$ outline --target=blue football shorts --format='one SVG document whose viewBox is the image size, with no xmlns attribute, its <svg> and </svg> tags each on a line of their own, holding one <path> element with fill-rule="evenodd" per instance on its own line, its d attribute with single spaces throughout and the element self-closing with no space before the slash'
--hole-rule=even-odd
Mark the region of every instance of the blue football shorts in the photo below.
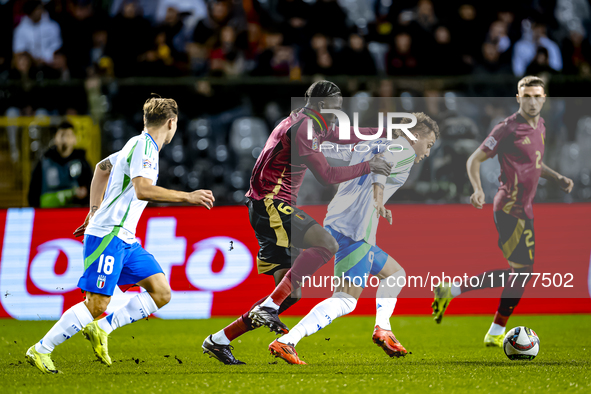
<svg viewBox="0 0 591 394">
<path fill-rule="evenodd" d="M 155 274 L 163 272 L 153 255 L 146 251 L 139 243 L 127 244 L 116 236 L 108 235 L 102 238 L 90 235 L 85 235 L 83 247 L 85 270 L 78 283 L 78 287 L 84 291 L 112 296 L 116 285 L 132 285 Z"/>
<path fill-rule="evenodd" d="M 388 254 L 383 251 L 377 246 L 373 246 L 363 240 L 356 241 L 336 231 L 329 226 L 325 227 L 338 243 L 339 247 L 335 257 L 334 275 L 338 277 L 349 277 L 354 285 L 363 287 L 364 288 L 368 279 L 369 275 L 377 275 L 383 268 L 388 258 Z"/>
</svg>

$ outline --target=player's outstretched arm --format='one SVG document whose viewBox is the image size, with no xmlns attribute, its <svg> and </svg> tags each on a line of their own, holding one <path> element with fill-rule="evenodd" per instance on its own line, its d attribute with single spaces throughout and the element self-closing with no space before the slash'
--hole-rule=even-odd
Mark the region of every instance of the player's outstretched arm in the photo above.
<svg viewBox="0 0 591 394">
<path fill-rule="evenodd" d="M 187 193 L 187 192 L 176 191 L 153 185 L 151 179 L 140 177 L 135 177 L 132 180 L 136 195 L 139 200 L 154 202 L 182 202 L 206 207 L 207 209 L 211 209 L 215 200 L 214 196 L 210 190 L 199 190 Z"/>
<path fill-rule="evenodd" d="M 330 129 L 328 134 L 325 138 L 326 141 L 334 142 L 336 143 L 345 145 L 358 143 L 366 141 L 366 140 L 360 138 L 355 134 L 353 126 L 350 126 L 350 139 L 340 139 L 339 126 L 335 126 Z M 370 136 L 374 136 L 378 133 L 378 128 L 366 127 L 359 127 L 358 130 L 361 135 Z"/>
<path fill-rule="evenodd" d="M 96 165 L 90 188 L 90 210 L 83 224 L 74 231 L 74 236 L 78 237 L 83 236 L 89 221 L 100 206 L 109 178 L 112 166 L 109 156 Z"/>
<path fill-rule="evenodd" d="M 560 174 L 555 171 L 547 166 L 546 164 L 542 162 L 542 168 L 541 177 L 546 179 L 555 181 L 563 191 L 567 193 L 571 193 L 574 183 L 571 179 Z"/>
<path fill-rule="evenodd" d="M 349 162 L 351 160 L 353 152 L 353 145 L 345 145 L 337 144 L 326 141 L 320 146 L 320 150 L 325 157 L 329 158 L 333 158 Z"/>
<path fill-rule="evenodd" d="M 481 163 L 487 160 L 488 158 L 487 154 L 479 148 L 468 158 L 467 164 L 467 170 L 470 181 L 474 190 L 474 192 L 471 196 L 470 200 L 473 206 L 481 210 L 485 202 L 485 195 L 481 185 L 480 172 Z"/>
<path fill-rule="evenodd" d="M 304 157 L 305 164 L 312 172 L 317 180 L 324 185 L 335 184 L 341 183 L 361 176 L 373 172 L 382 175 L 389 176 L 391 169 L 391 165 L 381 158 L 381 155 L 376 155 L 369 161 L 356 164 L 351 166 L 335 167 L 330 166 L 323 154 L 318 152 Z"/>
</svg>

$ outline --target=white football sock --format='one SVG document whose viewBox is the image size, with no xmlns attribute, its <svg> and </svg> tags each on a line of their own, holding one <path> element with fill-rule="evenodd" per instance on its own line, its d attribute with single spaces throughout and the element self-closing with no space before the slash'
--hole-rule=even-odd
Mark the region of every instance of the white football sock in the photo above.
<svg viewBox="0 0 591 394">
<path fill-rule="evenodd" d="M 109 335 L 113 330 L 147 317 L 158 310 L 158 308 L 148 292 L 142 292 L 129 300 L 127 304 L 104 318 L 100 319 L 98 322 L 99 327 L 103 329 Z"/>
<path fill-rule="evenodd" d="M 35 345 L 35 349 L 40 353 L 48 354 L 52 352 L 56 346 L 62 343 L 81 330 L 81 329 L 94 320 L 90 312 L 84 303 L 85 302 L 80 302 L 66 311 L 59 320 L 47 333 L 40 342 Z"/>
<path fill-rule="evenodd" d="M 214 334 L 212 334 L 212 339 L 215 344 L 224 345 L 229 345 L 231 341 L 228 339 L 224 331 L 224 329 L 221 330 Z"/>
<path fill-rule="evenodd" d="M 352 312 L 355 308 L 357 301 L 355 298 L 343 292 L 339 292 L 334 294 L 331 298 L 325 300 L 318 304 L 287 334 L 278 339 L 279 342 L 286 344 L 290 343 L 295 346 L 303 337 L 312 335 L 332 322 L 334 319 Z"/>
<path fill-rule="evenodd" d="M 390 318 L 394 310 L 397 300 L 396 298 L 376 298 L 376 325 L 385 330 L 391 331 Z"/>
<path fill-rule="evenodd" d="M 491 325 L 491 327 L 489 329 L 488 334 L 493 335 L 500 335 L 504 333 L 505 331 L 505 327 L 499 325 L 493 322 Z"/>
<path fill-rule="evenodd" d="M 456 297 L 461 294 L 461 282 L 455 282 L 451 284 L 451 293 L 452 297 Z"/>
<path fill-rule="evenodd" d="M 280 306 L 274 303 L 270 295 L 264 302 L 259 305 L 262 307 L 268 307 L 277 310 L 281 307 Z"/>
<path fill-rule="evenodd" d="M 403 287 L 406 283 L 406 274 L 404 269 L 401 269 L 390 276 L 381 280 L 376 295 L 376 325 L 385 330 L 391 330 L 390 319 L 394 310 L 397 300 L 397 298 Z"/>
</svg>

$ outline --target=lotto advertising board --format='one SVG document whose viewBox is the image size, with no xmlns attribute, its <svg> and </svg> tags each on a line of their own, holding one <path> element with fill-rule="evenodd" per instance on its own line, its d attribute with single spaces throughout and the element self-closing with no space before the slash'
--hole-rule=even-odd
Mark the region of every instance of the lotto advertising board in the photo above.
<svg viewBox="0 0 591 394">
<path fill-rule="evenodd" d="M 154 315 L 164 319 L 199 319 L 214 316 L 232 316 L 243 313 L 255 302 L 270 292 L 274 286 L 272 277 L 257 274 L 256 261 L 258 243 L 250 226 L 246 207 L 216 207 L 210 211 L 189 207 L 147 208 L 137 228 L 137 241 L 156 257 L 171 284 L 173 301 Z M 431 314 L 432 287 L 442 280 L 470 280 L 471 276 L 492 268 L 506 268 L 506 263 L 497 244 L 497 236 L 490 205 L 479 211 L 467 205 L 390 205 L 394 218 L 391 227 L 384 219 L 379 226 L 377 244 L 405 268 L 408 282 L 399 297 L 395 314 L 426 315 Z M 56 209 L 36 210 L 28 208 L 0 210 L 1 259 L 0 264 L 0 317 L 27 320 L 57 320 L 65 310 L 84 298 L 76 283 L 83 272 L 82 242 L 71 234 L 86 217 L 86 209 Z M 520 313 L 590 313 L 591 204 L 537 204 L 535 208 L 535 273 L 541 275 L 531 279 L 520 305 Z M 451 314 L 490 314 L 496 310 L 500 289 L 489 289 L 458 298 L 447 311 Z M 304 315 L 322 298 L 331 296 L 331 283 L 315 286 L 332 275 L 332 261 L 316 273 L 297 304 L 286 312 L 291 315 Z M 374 290 L 370 280 L 354 314 L 371 315 L 375 312 Z M 140 289 L 132 288 L 124 293 L 117 289 L 107 312 L 117 309 Z M 308 206 L 303 209 L 321 223 L 327 206 Z"/>
</svg>

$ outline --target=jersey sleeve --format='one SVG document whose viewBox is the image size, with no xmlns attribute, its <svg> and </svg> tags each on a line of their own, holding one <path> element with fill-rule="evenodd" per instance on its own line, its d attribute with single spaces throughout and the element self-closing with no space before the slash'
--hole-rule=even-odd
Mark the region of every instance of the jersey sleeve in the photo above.
<svg viewBox="0 0 591 394">
<path fill-rule="evenodd" d="M 392 167 L 395 162 L 390 151 L 389 153 L 387 150 L 388 145 L 384 144 L 379 139 L 376 143 L 371 145 L 372 149 L 370 154 L 372 158 L 378 154 L 382 154 L 382 159 L 388 162 Z M 377 174 L 372 172 L 370 175 L 372 184 L 378 183 L 384 186 L 388 178 L 386 175 Z"/>
<path fill-rule="evenodd" d="M 370 173 L 370 167 L 368 162 L 364 162 L 353 165 L 338 167 L 334 167 L 330 166 L 325 157 L 325 156 L 318 152 L 307 156 L 306 155 L 304 162 L 319 182 L 324 185 L 341 183 Z"/>
<path fill-rule="evenodd" d="M 116 152 L 107 157 L 112 165 L 114 166 L 116 164 L 118 156 L 120 152 L 119 150 L 118 152 Z"/>
<path fill-rule="evenodd" d="M 317 136 L 311 139 L 307 139 L 307 125 L 306 121 L 303 121 L 291 127 L 297 127 L 295 131 L 295 139 L 292 141 L 295 145 L 295 150 L 292 150 L 292 153 L 296 153 L 301 157 L 308 156 L 319 152 L 319 140 Z"/>
<path fill-rule="evenodd" d="M 494 157 L 498 152 L 499 147 L 501 143 L 509 134 L 510 130 L 506 122 L 502 122 L 495 126 L 487 138 L 482 143 L 479 148 L 490 158 Z"/>
<path fill-rule="evenodd" d="M 408 149 L 403 149 L 402 151 L 396 152 L 390 152 L 390 156 L 395 162 L 392 168 L 391 173 L 387 178 L 386 182 L 392 189 L 391 193 L 393 194 L 401 187 L 402 187 L 408 178 L 416 156 L 414 150 Z"/>
<path fill-rule="evenodd" d="M 400 187 L 404 185 L 409 176 L 410 168 L 408 171 L 396 173 L 397 174 L 392 174 L 388 177 L 387 182 L 390 185 L 394 186 L 395 188 L 393 193 L 399 189 Z"/>
<path fill-rule="evenodd" d="M 350 161 L 353 153 L 351 145 L 343 145 L 332 143 L 333 142 L 324 141 L 321 145 L 320 149 L 326 158 L 330 158 L 339 159 L 345 161 Z"/>
<path fill-rule="evenodd" d="M 384 152 L 382 158 L 388 162 L 392 167 L 390 176 L 381 175 L 373 173 L 371 175 L 372 179 L 372 183 L 378 183 L 384 185 L 387 183 L 392 183 L 392 176 L 396 179 L 401 179 L 402 174 L 406 174 L 406 176 L 400 185 L 401 186 L 407 178 L 416 156 L 413 150 L 405 149 L 399 151 L 398 149 L 388 150 L 388 145 L 381 145 L 380 152 Z"/>
<path fill-rule="evenodd" d="M 142 177 L 147 178 L 153 181 L 157 180 L 158 173 L 157 169 L 158 153 L 156 148 L 151 141 L 149 141 L 145 138 L 139 138 L 136 144 L 130 152 L 131 157 L 129 162 L 130 170 L 130 178 L 133 179 L 137 177 Z"/>
<path fill-rule="evenodd" d="M 405 149 L 399 150 L 397 145 L 395 148 L 387 151 L 388 153 L 384 156 L 389 158 L 388 162 L 389 161 L 392 165 L 391 175 L 394 174 L 404 173 L 404 172 L 408 173 L 412 167 L 414 163 L 416 156 L 414 150 L 410 149 Z"/>
</svg>

